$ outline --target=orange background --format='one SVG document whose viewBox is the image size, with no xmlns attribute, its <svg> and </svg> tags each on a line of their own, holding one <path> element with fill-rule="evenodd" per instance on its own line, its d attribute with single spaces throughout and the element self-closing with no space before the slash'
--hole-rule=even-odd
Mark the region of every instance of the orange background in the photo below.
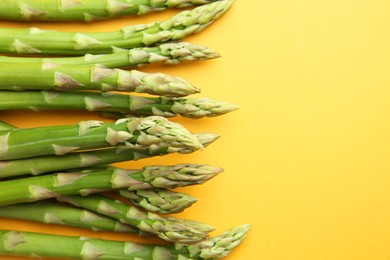
<svg viewBox="0 0 390 260">
<path fill-rule="evenodd" d="M 196 120 L 174 118 L 193 132 L 211 131 L 222 135 L 221 139 L 203 151 L 188 155 L 172 155 L 135 162 L 123 163 L 119 166 L 131 168 L 149 164 L 202 163 L 223 167 L 226 171 L 204 185 L 180 189 L 197 197 L 199 201 L 179 216 L 209 223 L 217 228 L 214 234 L 243 223 L 251 223 L 252 227 L 246 240 L 226 260 L 287 260 L 372 260 L 390 259 L 390 224 L 389 129 L 390 65 L 389 2 L 380 0 L 368 1 L 335 0 L 259 1 L 254 0 L 236 1 L 231 10 L 208 29 L 185 40 L 206 45 L 219 51 L 223 57 L 216 60 L 172 66 L 158 66 L 144 67 L 146 71 L 159 71 L 183 77 L 203 89 L 199 96 L 229 101 L 241 105 L 240 110 L 221 117 Z M 0 118 L 21 127 L 71 123 L 100 117 L 89 113 L 69 112 L 24 112 L 0 112 Z M 168 18 L 178 11 L 169 11 L 140 18 L 126 18 L 88 24 L 55 24 L 33 23 L 37 27 L 70 31 L 104 31 L 118 29 L 123 26 Z M 76 235 L 87 235 L 115 239 L 136 239 L 122 235 L 87 232 L 81 229 L 52 226 L 0 219 L 0 228 L 37 231 Z M 1 22 L 0 26 L 24 27 L 28 24 Z"/>
</svg>

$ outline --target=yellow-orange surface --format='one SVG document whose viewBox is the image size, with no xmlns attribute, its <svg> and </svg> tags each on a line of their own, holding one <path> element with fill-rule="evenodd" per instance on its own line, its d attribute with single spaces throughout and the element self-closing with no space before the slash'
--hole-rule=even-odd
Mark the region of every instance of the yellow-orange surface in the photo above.
<svg viewBox="0 0 390 260">
<path fill-rule="evenodd" d="M 390 144 L 390 72 L 389 1 L 310 0 L 280 1 L 237 0 L 231 10 L 215 24 L 199 34 L 185 40 L 206 45 L 220 51 L 222 58 L 210 61 L 171 66 L 143 67 L 147 71 L 159 71 L 187 78 L 203 90 L 198 96 L 229 101 L 242 106 L 238 111 L 221 117 L 197 120 L 173 119 L 195 132 L 209 131 L 223 135 L 217 142 L 203 151 L 188 155 L 173 155 L 140 161 L 118 164 L 123 167 L 138 167 L 149 164 L 202 163 L 223 167 L 226 171 L 206 184 L 181 190 L 193 195 L 200 200 L 179 216 L 209 223 L 217 228 L 213 235 L 245 222 L 252 224 L 248 237 L 226 260 L 390 260 L 390 174 L 389 170 Z M 75 123 L 81 120 L 100 118 L 94 114 L 75 112 L 0 112 L 0 118 L 20 127 Z M 0 26 L 9 27 L 37 26 L 43 28 L 70 31 L 101 31 L 114 30 L 126 25 L 165 19 L 178 11 L 168 11 L 141 18 L 126 18 L 88 24 L 26 23 L 0 22 Z M 77 229 L 0 219 L 0 228 L 75 235 L 86 235 L 113 239 L 132 240 L 136 238 L 110 233 L 95 233 Z"/>
</svg>

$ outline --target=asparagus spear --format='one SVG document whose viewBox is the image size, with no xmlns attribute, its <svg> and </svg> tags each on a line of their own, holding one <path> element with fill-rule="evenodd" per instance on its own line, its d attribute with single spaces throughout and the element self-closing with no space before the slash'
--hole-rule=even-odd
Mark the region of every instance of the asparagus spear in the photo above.
<svg viewBox="0 0 390 260">
<path fill-rule="evenodd" d="M 0 206 L 20 203 L 37 201 L 58 196 L 79 194 L 84 196 L 98 192 L 125 188 L 129 190 L 150 189 L 154 187 L 163 188 L 172 188 L 181 187 L 203 183 L 213 177 L 220 173 L 222 169 L 206 165 L 188 164 L 180 164 L 173 166 L 147 166 L 142 169 L 134 170 L 128 170 L 114 167 L 110 168 L 100 168 L 96 170 L 88 170 L 73 172 L 50 174 L 25 178 L 14 179 L 0 182 Z"/>
<path fill-rule="evenodd" d="M 12 177 L 29 174 L 37 175 L 45 173 L 77 168 L 90 167 L 98 165 L 102 165 L 131 160 L 136 160 L 144 158 L 149 158 L 154 156 L 163 155 L 175 152 L 184 153 L 189 153 L 195 151 L 191 148 L 184 148 L 180 149 L 173 146 L 161 147 L 158 149 L 131 149 L 123 146 L 115 148 L 88 152 L 66 154 L 60 157 L 56 156 L 43 156 L 16 160 L 4 161 L 0 161 L 0 178 Z M 194 134 L 203 147 L 207 146 L 219 138 L 219 135 L 210 133 Z"/>
<path fill-rule="evenodd" d="M 0 1 L 0 19 L 28 21 L 34 20 L 37 21 L 83 21 L 87 22 L 121 16 L 130 15 L 143 15 L 151 12 L 164 10 L 170 8 L 176 8 L 189 7 L 195 5 L 199 5 L 211 2 L 216 0 L 180 0 L 176 1 L 166 0 L 159 1 L 147 0 L 135 0 L 131 1 L 125 0 L 89 0 L 77 1 L 67 0 L 55 1 L 33 0 L 9 0 L 5 1 Z"/>
<path fill-rule="evenodd" d="M 185 42 L 170 42 L 168 43 L 163 43 L 159 45 L 151 47 L 146 47 L 134 48 L 129 50 L 116 48 L 113 49 L 114 53 L 92 55 L 94 54 L 89 54 L 79 57 L 69 57 L 51 58 L 11 56 L 0 56 L 0 62 L 7 63 L 40 63 L 70 65 L 94 65 L 98 64 L 110 68 L 123 68 L 161 62 L 165 64 L 177 64 L 183 61 L 191 61 L 206 60 L 221 57 L 217 52 L 210 48 L 202 45 Z"/>
<path fill-rule="evenodd" d="M 10 91 L 0 91 L 0 110 L 30 109 L 34 110 L 53 109 L 87 110 L 93 111 L 115 112 L 137 116 L 157 115 L 167 117 L 172 117 L 178 115 L 185 117 L 194 118 L 209 117 L 218 116 L 235 110 L 238 107 L 223 101 L 217 101 L 206 98 L 172 98 L 160 97 L 156 98 L 116 94 L 108 94 L 92 92 L 74 92 L 68 91 L 64 92 L 54 91 L 24 91 L 20 92 Z M 122 119 L 126 115 L 118 114 Z"/>
<path fill-rule="evenodd" d="M 172 260 L 219 259 L 226 256 L 237 246 L 243 241 L 250 227 L 249 225 L 241 225 L 225 232 L 219 235 L 194 244 L 173 244 L 169 245 L 147 244 L 142 244 L 131 242 L 125 242 L 82 237 L 65 236 L 6 230 L 0 231 L 0 254 L 7 255 L 29 256 L 33 255 L 43 257 L 57 257 L 74 259 L 125 260 Z"/>
<path fill-rule="evenodd" d="M 50 224 L 54 224 L 72 226 L 90 229 L 96 231 L 107 231 L 124 232 L 134 234 L 141 236 L 149 235 L 149 233 L 144 232 L 130 225 L 125 224 L 111 218 L 83 209 L 65 204 L 58 203 L 48 200 L 44 201 L 27 203 L 23 203 L 5 206 L 0 207 L 0 217 L 39 222 Z"/>
<path fill-rule="evenodd" d="M 96 193 L 85 197 L 73 195 L 74 196 L 59 197 L 56 199 L 62 202 L 67 202 L 75 206 L 83 208 L 118 220 L 121 222 L 134 226 L 143 231 L 156 235 L 164 240 L 172 242 L 192 243 L 205 238 L 207 234 L 214 229 L 208 225 L 190 220 L 179 219 L 171 217 L 162 217 L 153 213 L 143 211 L 134 206 L 126 204 L 120 201 L 101 194 Z"/>
<path fill-rule="evenodd" d="M 0 63 L 0 89 L 11 90 L 41 89 L 66 91 L 73 90 L 91 90 L 132 92 L 147 93 L 155 95 L 172 96 L 184 96 L 196 93 L 200 91 L 187 81 L 180 78 L 161 73 L 147 73 L 135 70 L 129 71 L 118 69 L 110 69 L 99 66 L 75 65 L 60 65 L 49 63 L 42 63 L 44 64 L 34 63 L 19 64 L 11 63 Z M 23 68 L 22 72 L 19 68 Z"/>
<path fill-rule="evenodd" d="M 129 118 L 118 121 L 114 123 L 105 123 L 98 121 L 83 121 L 76 125 L 55 126 L 41 127 L 26 129 L 18 129 L 7 132 L 0 133 L 0 160 L 5 160 L 26 158 L 44 155 L 62 155 L 76 151 L 83 151 L 89 149 L 98 149 L 124 144 L 133 149 L 157 149 L 165 147 L 182 148 L 188 148 L 196 150 L 203 147 L 196 138 L 186 129 L 180 125 L 169 121 L 166 118 L 155 116 L 143 118 Z"/>
<path fill-rule="evenodd" d="M 177 192 L 171 190 L 158 188 L 152 189 L 144 189 L 131 191 L 126 189 L 121 189 L 117 191 L 122 197 L 126 198 L 139 207 L 144 209 L 150 212 L 161 214 L 167 214 L 178 213 L 189 207 L 198 200 L 197 199 L 188 194 Z M 1 217 L 1 210 L 0 215 Z"/>
<path fill-rule="evenodd" d="M 212 23 L 227 11 L 231 5 L 233 0 L 222 0 L 203 5 L 193 9 L 184 11 L 165 21 L 148 24 L 142 24 L 125 27 L 118 31 L 90 33 L 72 32 L 61 32 L 49 30 L 43 30 L 36 28 L 17 29 L 15 28 L 0 28 L 0 52 L 23 54 L 45 54 L 68 55 L 80 55 L 88 53 L 94 54 L 99 53 L 107 53 L 111 52 L 113 47 L 130 49 L 136 47 L 152 45 L 172 40 L 178 40 L 202 30 Z"/>
</svg>

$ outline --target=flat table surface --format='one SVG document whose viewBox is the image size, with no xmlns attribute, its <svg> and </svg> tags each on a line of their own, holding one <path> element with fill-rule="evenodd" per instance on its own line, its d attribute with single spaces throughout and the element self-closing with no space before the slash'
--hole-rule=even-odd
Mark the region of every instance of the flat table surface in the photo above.
<svg viewBox="0 0 390 260">
<path fill-rule="evenodd" d="M 378 0 L 369 1 L 329 0 L 274 1 L 236 0 L 230 11 L 208 29 L 184 40 L 206 45 L 220 52 L 223 57 L 214 60 L 170 66 L 144 66 L 141 70 L 167 73 L 185 78 L 203 90 L 197 96 L 229 101 L 241 106 L 239 110 L 220 117 L 195 120 L 179 118 L 172 119 L 194 132 L 215 132 L 222 136 L 217 142 L 204 150 L 186 155 L 173 154 L 168 156 L 117 164 L 126 168 L 137 168 L 149 164 L 204 163 L 223 167 L 226 171 L 203 185 L 179 189 L 198 198 L 198 202 L 178 216 L 208 223 L 216 227 L 215 235 L 238 224 L 252 223 L 248 238 L 225 260 L 326 260 L 390 260 L 390 248 L 388 244 L 390 237 L 390 174 L 389 170 L 390 142 L 390 72 L 390 18 L 389 14 L 390 2 Z M 145 23 L 170 17 L 179 10 L 171 10 L 140 17 L 129 17 L 91 23 L 23 23 L 0 21 L 0 27 L 33 27 L 71 31 L 110 31 L 132 24 Z M 44 111 L 38 112 L 9 111 L 0 113 L 0 119 L 21 127 L 68 124 L 88 119 L 102 119 L 98 115 L 86 112 Z M 46 225 L 0 218 L 0 229 L 11 229 L 71 235 L 85 235 L 110 239 L 137 240 L 133 237 L 106 232 L 98 233 L 81 229 Z M 0 259 L 25 259 L 6 257 Z"/>
</svg>

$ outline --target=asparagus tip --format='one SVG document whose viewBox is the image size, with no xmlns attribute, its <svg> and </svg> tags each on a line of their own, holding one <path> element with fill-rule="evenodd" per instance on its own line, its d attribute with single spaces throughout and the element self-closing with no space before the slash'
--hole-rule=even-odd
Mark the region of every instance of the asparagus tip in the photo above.
<svg viewBox="0 0 390 260">
<path fill-rule="evenodd" d="M 236 227 L 225 232 L 220 235 L 200 243 L 193 246 L 201 247 L 200 257 L 203 259 L 218 259 L 226 256 L 231 253 L 232 250 L 242 242 L 245 238 L 250 228 L 251 224 L 245 224 Z"/>
<path fill-rule="evenodd" d="M 161 189 L 157 189 L 147 190 L 137 190 L 133 191 L 127 190 L 119 190 L 119 194 L 133 202 L 135 204 L 151 212 L 162 214 L 169 214 L 181 212 L 185 209 L 189 207 L 197 201 L 196 197 L 183 193 L 176 192 L 169 190 Z"/>
<path fill-rule="evenodd" d="M 136 92 L 147 93 L 155 95 L 159 95 L 169 97 L 180 97 L 198 93 L 200 92 L 200 89 L 194 86 L 189 82 L 179 77 L 173 76 L 167 74 L 161 73 L 148 73 L 135 70 L 131 70 L 131 74 L 135 76 L 139 81 L 143 83 L 135 89 Z"/>
<path fill-rule="evenodd" d="M 198 150 L 199 149 L 203 149 L 203 146 L 195 136 L 180 124 L 172 122 L 165 118 L 160 116 L 151 116 L 143 118 L 128 118 L 120 119 L 116 122 L 124 121 L 123 120 L 128 122 L 128 130 L 143 130 L 147 135 L 140 136 L 137 141 L 140 145 L 152 147 L 167 146 L 174 148 Z"/>
<path fill-rule="evenodd" d="M 205 148 L 211 144 L 219 138 L 220 138 L 220 136 L 219 134 L 211 133 L 198 133 L 193 135 L 197 138 L 204 148 Z M 184 154 L 193 152 L 193 150 L 191 149 L 180 149 L 182 150 L 178 151 L 179 153 Z"/>
<path fill-rule="evenodd" d="M 144 177 L 155 187 L 164 188 L 171 188 L 182 187 L 190 185 L 201 184 L 214 177 L 223 171 L 224 169 L 208 165 L 192 164 L 179 164 L 172 166 L 145 166 L 143 173 Z"/>
<path fill-rule="evenodd" d="M 207 233 L 211 232 L 215 230 L 215 227 L 211 226 L 211 225 L 200 222 L 187 219 L 182 219 L 179 221 L 181 221 L 187 226 L 189 226 L 203 233 Z"/>
<path fill-rule="evenodd" d="M 199 141 L 201 142 L 204 147 L 206 147 L 211 144 L 215 141 L 221 137 L 221 135 L 214 133 L 197 133 L 199 134 L 194 134 Z"/>
<path fill-rule="evenodd" d="M 205 60 L 217 58 L 221 57 L 220 53 L 213 49 L 204 45 L 197 44 L 193 44 L 188 42 L 171 42 L 169 43 L 162 43 L 159 47 L 163 55 L 171 57 L 171 58 L 164 61 L 164 63 L 169 64 L 176 64 L 182 61 L 186 61 Z"/>
<path fill-rule="evenodd" d="M 237 105 L 229 103 L 225 101 L 220 101 L 214 100 L 207 98 L 181 98 L 177 99 L 171 99 L 174 103 L 171 109 L 174 113 L 179 114 L 184 117 L 192 118 L 213 117 L 219 116 L 233 111 L 239 108 Z"/>
</svg>

